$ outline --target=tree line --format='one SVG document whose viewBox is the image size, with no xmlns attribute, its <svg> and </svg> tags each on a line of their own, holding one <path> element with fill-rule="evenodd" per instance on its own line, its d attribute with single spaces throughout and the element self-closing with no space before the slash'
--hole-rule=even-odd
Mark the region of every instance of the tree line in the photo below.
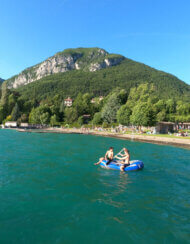
<svg viewBox="0 0 190 244">
<path fill-rule="evenodd" d="M 153 126 L 158 122 L 162 121 L 181 122 L 190 122 L 190 103 L 175 99 L 161 99 L 157 96 L 157 92 L 154 84 L 148 83 L 141 84 L 138 86 L 132 88 L 128 91 L 120 88 L 115 88 L 100 102 L 97 98 L 95 103 L 90 102 L 94 95 L 89 93 L 79 93 L 74 100 L 72 107 L 66 107 L 64 103 L 64 97 L 59 94 L 40 100 L 23 98 L 19 92 L 15 90 L 9 90 L 4 82 L 1 88 L 0 111 L 0 124 L 9 121 L 28 122 L 32 124 L 55 125 L 67 124 L 80 126 L 86 123 L 94 125 L 101 125 L 105 127 L 115 124 L 145 126 Z M 84 115 L 88 115 L 89 119 L 87 121 Z"/>
</svg>

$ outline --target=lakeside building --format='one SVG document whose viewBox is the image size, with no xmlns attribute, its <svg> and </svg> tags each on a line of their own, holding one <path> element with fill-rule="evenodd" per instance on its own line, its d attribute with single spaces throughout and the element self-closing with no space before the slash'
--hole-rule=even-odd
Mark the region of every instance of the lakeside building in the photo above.
<svg viewBox="0 0 190 244">
<path fill-rule="evenodd" d="M 73 102 L 73 100 L 69 97 L 65 99 L 64 100 L 64 105 L 67 107 L 71 107 Z"/>
<path fill-rule="evenodd" d="M 33 126 L 28 123 L 21 123 L 19 127 L 19 128 L 28 129 L 32 127 Z"/>
<path fill-rule="evenodd" d="M 178 130 L 183 129 L 190 130 L 190 122 L 186 122 L 182 123 L 178 123 L 176 126 L 177 131 Z"/>
<path fill-rule="evenodd" d="M 9 121 L 5 122 L 5 126 L 4 124 L 5 128 L 17 128 L 18 125 L 16 121 Z"/>
<path fill-rule="evenodd" d="M 175 123 L 171 122 L 158 122 L 157 126 L 156 127 L 156 132 L 160 134 L 164 134 L 173 133 L 175 129 Z"/>
</svg>

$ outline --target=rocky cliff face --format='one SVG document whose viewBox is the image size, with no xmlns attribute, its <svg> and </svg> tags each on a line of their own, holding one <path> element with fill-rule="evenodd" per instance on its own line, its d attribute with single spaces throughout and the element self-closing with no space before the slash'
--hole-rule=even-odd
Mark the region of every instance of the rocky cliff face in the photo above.
<svg viewBox="0 0 190 244">
<path fill-rule="evenodd" d="M 82 69 L 86 71 L 94 72 L 101 69 L 117 65 L 126 58 L 120 55 L 108 54 L 105 50 L 98 48 L 79 48 L 77 49 L 67 49 L 62 52 L 58 53 L 39 64 L 25 70 L 18 75 L 11 78 L 11 79 L 7 80 L 7 84 L 9 88 L 16 88 L 20 86 L 25 85 L 32 82 L 40 79 L 44 77 L 52 74 L 66 72 L 72 70 L 78 70 Z"/>
<path fill-rule="evenodd" d="M 89 69 L 89 71 L 93 72 L 98 70 L 112 66 L 118 65 L 123 59 L 121 56 L 121 58 L 117 57 L 119 58 L 105 58 L 102 62 L 98 63 L 99 62 L 90 64 Z"/>
</svg>

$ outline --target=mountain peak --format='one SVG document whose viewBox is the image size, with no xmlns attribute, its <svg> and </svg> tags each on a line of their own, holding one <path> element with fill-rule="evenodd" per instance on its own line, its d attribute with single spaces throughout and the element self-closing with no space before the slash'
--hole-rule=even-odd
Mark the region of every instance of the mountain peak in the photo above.
<svg viewBox="0 0 190 244">
<path fill-rule="evenodd" d="M 62 51 L 55 54 L 55 55 L 36 65 L 26 69 L 19 74 L 7 80 L 8 87 L 12 88 L 16 88 L 23 85 L 33 82 L 42 78 L 46 76 L 58 73 L 62 73 L 73 70 L 82 70 L 87 71 L 94 72 L 101 69 L 113 66 L 120 64 L 125 57 L 115 54 L 110 54 L 103 49 L 97 47 L 93 48 L 85 48 L 79 47 L 81 48 L 74 48 L 66 49 Z"/>
<path fill-rule="evenodd" d="M 105 55 L 109 53 L 105 50 L 101 48 L 95 47 L 89 48 L 79 47 L 77 48 L 69 48 L 57 53 L 58 55 L 63 54 L 74 54 L 79 53 L 85 55 L 90 55 L 94 54 Z"/>
</svg>

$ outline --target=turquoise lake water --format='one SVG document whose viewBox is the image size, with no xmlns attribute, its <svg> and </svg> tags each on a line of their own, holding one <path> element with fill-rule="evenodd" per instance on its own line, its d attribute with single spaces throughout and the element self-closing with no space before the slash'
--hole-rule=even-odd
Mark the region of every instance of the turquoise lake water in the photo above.
<svg viewBox="0 0 190 244">
<path fill-rule="evenodd" d="M 181 148 L 108 138 L 85 135 L 47 134 L 23 133 L 7 130 L 0 130 L 0 243 L 46 243 L 128 243 L 188 243 L 190 236 L 190 150 Z M 93 165 L 109 146 L 113 146 L 116 152 L 125 146 L 131 151 L 131 159 L 142 159 L 146 167 L 141 171 L 125 173 L 117 171 L 103 169 Z"/>
</svg>

